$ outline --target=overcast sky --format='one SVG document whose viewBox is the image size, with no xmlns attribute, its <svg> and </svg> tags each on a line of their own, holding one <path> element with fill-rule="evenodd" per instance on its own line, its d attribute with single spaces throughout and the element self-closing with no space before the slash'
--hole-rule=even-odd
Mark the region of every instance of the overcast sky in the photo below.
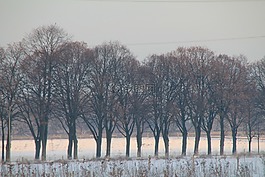
<svg viewBox="0 0 265 177">
<path fill-rule="evenodd" d="M 66 30 L 69 34 L 73 36 L 73 40 L 85 41 L 91 47 L 107 41 L 113 41 L 117 40 L 126 45 L 137 56 L 139 60 L 142 60 L 150 54 L 159 54 L 171 51 L 180 46 L 190 46 L 199 45 L 207 47 L 217 53 L 222 53 L 230 55 L 236 55 L 243 54 L 251 61 L 259 60 L 265 56 L 265 0 L 196 0 L 174 0 L 160 1 L 114 0 L 47 0 L 0 0 L 0 46 L 5 47 L 9 43 L 20 41 L 23 37 L 33 29 L 43 25 L 56 24 Z"/>
</svg>

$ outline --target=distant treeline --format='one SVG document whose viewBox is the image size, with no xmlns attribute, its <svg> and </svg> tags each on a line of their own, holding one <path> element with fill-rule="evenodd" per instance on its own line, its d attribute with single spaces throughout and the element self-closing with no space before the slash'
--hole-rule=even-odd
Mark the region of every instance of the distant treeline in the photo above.
<svg viewBox="0 0 265 177">
<path fill-rule="evenodd" d="M 11 44 L 4 48 L 0 48 L 0 111 L 2 138 L 2 160 L 5 161 L 5 148 L 6 150 L 6 160 L 10 161 L 10 135 L 15 127 L 14 122 L 20 122 L 25 124 L 34 139 L 35 145 L 35 159 L 46 160 L 46 152 L 48 133 L 48 126 L 51 119 L 55 119 L 61 123 L 63 129 L 68 136 L 69 142 L 67 153 L 69 159 L 78 157 L 77 120 L 83 122 L 91 133 L 96 143 L 96 158 L 101 157 L 102 136 L 106 137 L 107 142 L 105 155 L 110 157 L 111 149 L 111 142 L 114 129 L 126 138 L 126 156 L 130 156 L 130 139 L 132 134 L 136 135 L 137 143 L 137 156 L 141 157 L 142 138 L 144 131 L 148 127 L 155 138 L 155 149 L 154 156 L 158 155 L 159 139 L 162 135 L 165 148 L 165 157 L 169 156 L 169 133 L 170 127 L 175 127 L 182 135 L 182 155 L 186 155 L 187 147 L 187 139 L 191 123 L 195 138 L 194 154 L 198 154 L 201 131 L 206 132 L 208 143 L 208 154 L 211 154 L 211 133 L 214 122 L 220 126 L 220 155 L 224 154 L 225 131 L 231 131 L 233 142 L 232 153 L 236 153 L 237 130 L 243 130 L 249 141 L 249 152 L 251 152 L 251 142 L 254 136 L 258 136 L 264 126 L 265 92 L 265 59 L 250 64 L 244 56 L 229 56 L 224 54 L 220 55 L 204 47 L 180 47 L 171 52 L 160 55 L 151 55 L 141 62 L 133 55 L 127 47 L 117 42 L 104 43 L 93 48 L 89 48 L 84 42 L 73 42 L 63 29 L 55 25 L 37 27 L 20 42 Z"/>
</svg>

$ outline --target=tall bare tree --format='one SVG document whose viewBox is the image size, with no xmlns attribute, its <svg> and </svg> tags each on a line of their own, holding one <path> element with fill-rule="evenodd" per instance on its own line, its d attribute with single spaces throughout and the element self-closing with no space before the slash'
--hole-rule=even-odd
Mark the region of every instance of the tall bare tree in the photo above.
<svg viewBox="0 0 265 177">
<path fill-rule="evenodd" d="M 39 119 L 41 148 L 42 152 L 41 156 L 42 160 L 46 160 L 46 151 L 48 131 L 48 124 L 50 115 L 52 108 L 52 104 L 54 84 L 54 69 L 56 65 L 57 53 L 58 47 L 69 39 L 67 33 L 61 28 L 55 25 L 50 25 L 48 26 L 44 26 L 34 29 L 23 41 L 26 50 L 27 56 L 24 67 L 24 73 L 30 86 L 31 93 L 36 100 L 35 104 L 36 104 L 34 111 L 38 113 L 36 118 Z"/>
<path fill-rule="evenodd" d="M 19 92 L 20 90 L 20 85 L 22 78 L 20 71 L 20 67 L 22 60 L 24 56 L 24 53 L 20 43 L 15 43 L 13 44 L 8 46 L 8 47 L 5 52 L 5 56 L 1 63 L 1 73 L 0 77 L 2 88 L 2 92 L 6 101 L 5 100 L 6 106 L 5 104 L 7 127 L 7 134 L 6 155 L 6 161 L 10 161 L 11 159 L 11 144 L 12 122 L 15 117 L 18 113 L 17 101 Z"/>
<path fill-rule="evenodd" d="M 76 121 L 81 115 L 82 110 L 87 106 L 89 90 L 88 90 L 86 81 L 89 76 L 91 68 L 90 64 L 93 56 L 92 51 L 88 49 L 84 43 L 76 42 L 71 42 L 61 45 L 58 56 L 58 65 L 55 69 L 55 84 L 56 88 L 55 91 L 56 95 L 55 104 L 55 111 L 56 115 L 61 123 L 63 128 L 67 134 L 69 140 L 67 153 L 68 159 L 72 159 L 72 151 L 74 155 L 74 159 L 78 159 L 78 144 L 76 128 Z"/>
<path fill-rule="evenodd" d="M 226 55 L 218 55 L 216 59 L 216 64 L 214 65 L 219 67 L 216 67 L 214 85 L 212 85 L 214 92 L 215 92 L 214 97 L 215 103 L 217 107 L 218 113 L 218 118 L 220 125 L 220 155 L 223 155 L 224 153 L 225 132 L 225 122 L 231 103 L 231 98 L 230 100 L 231 91 L 230 93 L 232 86 L 231 78 L 233 75 L 232 69 L 233 67 L 233 59 L 230 57 Z"/>
<path fill-rule="evenodd" d="M 189 75 L 190 71 L 189 62 L 186 53 L 186 49 L 181 47 L 176 50 L 168 54 L 170 56 L 173 67 L 173 70 L 171 74 L 171 78 L 174 82 L 174 83 L 178 85 L 175 91 L 176 97 L 174 103 L 174 109 L 173 111 L 174 115 L 174 119 L 178 128 L 182 135 L 182 155 L 186 155 L 187 147 L 188 130 L 190 129 L 186 124 L 190 119 L 188 109 L 189 108 L 188 104 L 190 103 L 188 100 L 188 95 L 191 84 Z"/>
<path fill-rule="evenodd" d="M 159 139 L 161 132 L 164 141 L 165 151 L 165 156 L 168 157 L 169 155 L 169 127 L 173 120 L 173 113 L 172 115 L 173 104 L 175 97 L 175 93 L 176 85 L 174 81 L 170 77 L 170 62 L 168 58 L 164 55 L 158 56 L 154 55 L 149 58 L 149 61 L 145 64 L 148 66 L 151 73 L 149 80 L 149 83 L 152 84 L 154 88 L 150 95 L 148 99 L 150 106 L 150 113 L 147 122 L 153 134 L 155 141 L 155 153 L 154 151 L 155 156 L 158 156 Z"/>
<path fill-rule="evenodd" d="M 120 72 L 119 73 L 115 79 L 117 79 L 117 92 L 115 93 L 117 96 L 117 103 L 115 107 L 116 111 L 115 111 L 118 122 L 117 123 L 117 127 L 119 131 L 126 139 L 126 157 L 130 157 L 130 142 L 132 133 L 133 133 L 136 120 L 135 119 L 135 110 L 132 103 L 133 98 L 134 94 L 134 82 L 135 84 L 134 78 L 139 66 L 139 62 L 133 58 L 126 58 L 122 63 L 122 68 L 120 68 Z"/>
<path fill-rule="evenodd" d="M 235 154 L 237 149 L 237 135 L 238 129 L 239 127 L 246 118 L 247 102 L 248 97 L 247 96 L 249 84 L 248 81 L 248 76 L 245 59 L 241 57 L 237 57 L 239 58 L 234 58 L 233 67 L 230 71 L 233 73 L 231 73 L 230 82 L 231 82 L 230 86 L 230 92 L 231 104 L 228 113 L 227 120 L 230 126 L 232 134 L 233 145 L 232 149 L 232 153 Z"/>
<path fill-rule="evenodd" d="M 189 109 L 189 114 L 195 131 L 195 135 L 194 154 L 198 154 L 200 138 L 201 134 L 201 128 L 207 107 L 207 81 L 209 74 L 209 70 L 208 66 L 210 59 L 211 61 L 214 57 L 213 52 L 205 48 L 199 47 L 192 47 L 187 50 L 187 54 L 190 61 L 191 72 L 190 75 L 192 83 L 191 82 L 191 87 L 189 95 L 189 102 L 190 100 Z"/>
</svg>

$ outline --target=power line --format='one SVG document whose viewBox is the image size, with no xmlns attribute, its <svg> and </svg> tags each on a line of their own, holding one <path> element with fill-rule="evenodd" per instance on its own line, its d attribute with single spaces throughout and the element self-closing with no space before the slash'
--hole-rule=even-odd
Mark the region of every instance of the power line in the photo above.
<svg viewBox="0 0 265 177">
<path fill-rule="evenodd" d="M 165 1 L 161 0 L 83 0 L 83 1 L 100 2 L 122 2 L 122 3 L 126 2 L 143 3 L 221 3 L 238 2 L 265 2 L 265 0 L 163 0 Z"/>
<path fill-rule="evenodd" d="M 227 41 L 237 40 L 254 39 L 265 38 L 265 35 L 261 35 L 263 36 L 255 36 L 241 37 L 225 38 L 208 39 L 206 40 L 195 40 L 179 41 L 163 42 L 154 42 L 138 43 L 128 43 L 125 45 L 132 46 L 136 46 L 153 45 L 163 45 L 172 44 L 189 43 L 193 43 L 206 42 L 210 42 Z"/>
</svg>

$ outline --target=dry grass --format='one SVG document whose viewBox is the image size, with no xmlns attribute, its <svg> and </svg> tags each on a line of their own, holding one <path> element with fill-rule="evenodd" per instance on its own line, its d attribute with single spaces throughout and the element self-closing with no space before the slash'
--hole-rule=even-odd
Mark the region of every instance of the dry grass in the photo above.
<svg viewBox="0 0 265 177">
<path fill-rule="evenodd" d="M 0 176 L 24 177 L 25 176 L 42 177 L 47 176 L 51 177 L 55 176 L 68 177 L 84 176 L 91 177 L 106 177 L 104 176 L 115 177 L 129 176 L 136 177 L 154 177 L 158 176 L 167 177 L 178 177 L 195 176 L 210 177 L 214 176 L 221 177 L 235 176 L 246 177 L 262 176 L 265 174 L 264 169 L 261 174 L 260 168 L 265 169 L 265 156 L 249 156 L 240 155 L 236 156 L 209 156 L 197 157 L 193 156 L 173 158 L 159 158 L 135 159 L 121 158 L 110 159 L 78 160 L 76 161 L 60 160 L 49 162 L 32 162 L 25 160 L 22 162 L 16 162 L 8 164 L 1 164 Z"/>
</svg>

